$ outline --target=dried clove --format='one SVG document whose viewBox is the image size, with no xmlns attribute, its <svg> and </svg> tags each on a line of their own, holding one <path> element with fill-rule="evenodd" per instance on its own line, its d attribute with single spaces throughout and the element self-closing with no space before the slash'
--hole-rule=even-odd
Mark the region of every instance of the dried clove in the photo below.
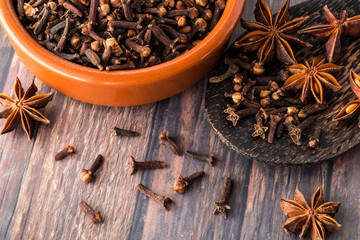
<svg viewBox="0 0 360 240">
<path fill-rule="evenodd" d="M 143 162 L 135 161 L 135 158 L 132 156 L 130 156 L 130 162 L 128 162 L 128 166 L 129 165 L 131 169 L 130 170 L 129 175 L 133 175 L 138 169 L 157 169 L 164 168 L 167 166 L 166 162 L 162 161 L 147 161 Z"/>
<path fill-rule="evenodd" d="M 204 176 L 205 172 L 204 171 L 200 171 L 192 174 L 186 177 L 179 176 L 177 180 L 175 181 L 174 186 L 174 191 L 176 191 L 178 193 L 182 193 L 186 192 L 190 183 L 194 180 L 203 176 Z"/>
<path fill-rule="evenodd" d="M 80 209 L 91 219 L 93 223 L 98 223 L 102 222 L 102 218 L 100 212 L 95 212 L 85 201 L 81 201 L 79 204 Z"/>
<path fill-rule="evenodd" d="M 320 126 L 316 126 L 315 129 L 313 136 L 310 137 L 309 140 L 308 146 L 311 148 L 316 149 L 318 149 L 318 145 L 320 140 L 321 132 L 322 130 Z"/>
<path fill-rule="evenodd" d="M 176 155 L 180 156 L 181 154 L 179 147 L 178 147 L 174 141 L 170 139 L 169 132 L 162 132 L 159 136 L 159 140 L 161 145 L 165 145 L 166 146 Z"/>
<path fill-rule="evenodd" d="M 309 128 L 314 122 L 316 118 L 315 116 L 311 116 L 303 121 L 300 125 L 296 126 L 295 125 L 291 125 L 289 129 L 289 135 L 293 142 L 297 145 L 301 145 L 300 139 L 301 139 L 302 132 Z"/>
<path fill-rule="evenodd" d="M 66 41 L 67 41 L 69 33 L 70 27 L 70 18 L 67 18 L 66 17 L 64 30 L 61 36 L 61 38 L 57 45 L 54 49 L 54 51 L 62 51 L 64 49 Z"/>
<path fill-rule="evenodd" d="M 214 76 L 209 79 L 209 82 L 212 83 L 219 83 L 225 80 L 235 74 L 239 72 L 239 70 L 240 70 L 238 66 L 234 64 L 231 64 L 228 69 L 225 73 L 218 76 Z"/>
<path fill-rule="evenodd" d="M 98 67 L 99 70 L 103 70 L 104 68 L 101 63 L 101 59 L 100 58 L 94 51 L 89 48 L 84 44 L 81 51 L 80 52 L 81 54 L 85 54 L 86 56 L 91 62 L 94 66 Z"/>
<path fill-rule="evenodd" d="M 249 107 L 251 108 L 247 108 L 234 112 L 239 116 L 239 120 L 242 119 L 247 118 L 253 116 L 257 115 L 255 114 L 260 110 L 256 108 L 253 108 Z"/>
<path fill-rule="evenodd" d="M 114 127 L 113 130 L 113 135 L 117 136 L 126 137 L 135 137 L 140 136 L 140 133 L 134 131 L 123 129 L 116 127 Z"/>
<path fill-rule="evenodd" d="M 298 117 L 302 119 L 307 118 L 307 117 L 315 114 L 325 110 L 328 109 L 328 105 L 324 104 L 316 103 L 317 104 L 309 105 L 305 106 L 304 108 L 299 111 L 298 116 Z"/>
<path fill-rule="evenodd" d="M 94 180 L 95 176 L 95 173 L 99 168 L 103 162 L 103 156 L 99 154 L 92 165 L 91 165 L 89 169 L 82 169 L 81 172 L 81 177 L 80 175 L 81 180 L 85 183 L 88 183 Z"/>
<path fill-rule="evenodd" d="M 227 93 L 227 92 L 223 95 L 226 97 L 231 97 L 233 101 L 236 105 L 237 106 L 241 105 L 240 104 L 248 108 L 253 108 L 260 109 L 261 107 L 261 105 L 259 103 L 249 100 L 244 97 L 243 93 L 238 92 L 232 93 Z"/>
<path fill-rule="evenodd" d="M 143 185 L 142 184 L 138 184 L 138 190 L 141 192 L 146 196 L 160 204 L 167 210 L 168 210 L 168 206 L 172 201 L 171 199 L 165 196 L 160 195 L 154 192 L 147 188 Z"/>
<path fill-rule="evenodd" d="M 75 153 L 74 147 L 69 145 L 66 146 L 66 147 L 55 155 L 54 158 L 55 161 L 59 161 L 72 154 Z"/>
<path fill-rule="evenodd" d="M 197 153 L 190 151 L 186 151 L 186 155 L 187 155 L 192 158 L 197 159 L 199 160 L 208 162 L 210 165 L 214 166 L 214 161 L 215 159 L 214 154 L 209 155 L 205 155 Z"/>
<path fill-rule="evenodd" d="M 215 3 L 215 9 L 213 15 L 212 20 L 210 24 L 210 29 L 213 29 L 216 25 L 216 24 L 218 21 L 220 17 L 221 13 L 225 8 L 226 4 L 225 0 L 216 0 Z"/>
<path fill-rule="evenodd" d="M 271 143 L 273 142 L 277 126 L 281 119 L 281 117 L 277 115 L 270 115 L 269 128 L 268 138 L 268 142 Z"/>
<path fill-rule="evenodd" d="M 279 114 L 279 115 L 281 118 L 281 119 L 276 130 L 276 134 L 277 138 L 281 138 L 284 132 L 284 128 L 285 126 L 284 124 L 285 120 L 285 116 L 287 115 L 283 114 Z"/>
<path fill-rule="evenodd" d="M 225 219 L 227 219 L 227 214 L 226 210 L 230 210 L 232 208 L 227 204 L 226 204 L 231 192 L 231 188 L 232 182 L 230 178 L 228 177 L 226 177 L 224 183 L 221 194 L 221 196 L 219 201 L 214 203 L 216 207 L 214 211 L 213 212 L 214 216 L 217 212 L 222 213 Z"/>
</svg>

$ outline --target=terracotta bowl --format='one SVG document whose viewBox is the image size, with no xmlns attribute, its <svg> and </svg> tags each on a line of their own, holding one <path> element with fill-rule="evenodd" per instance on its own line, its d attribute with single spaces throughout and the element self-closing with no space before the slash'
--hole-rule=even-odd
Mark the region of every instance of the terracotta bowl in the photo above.
<svg viewBox="0 0 360 240">
<path fill-rule="evenodd" d="M 186 53 L 168 62 L 152 67 L 136 70 L 107 72 L 82 66 L 62 59 L 51 53 L 36 42 L 26 31 L 18 19 L 12 0 L 0 0 L 0 21 L 10 40 L 15 51 L 27 68 L 38 78 L 52 88 L 68 96 L 78 100 L 94 104 L 112 106 L 125 106 L 145 104 L 167 98 L 180 92 L 197 82 L 213 67 L 218 60 L 237 25 L 245 4 L 245 0 L 227 0 L 227 5 L 222 16 L 214 30 L 198 45 Z"/>
</svg>

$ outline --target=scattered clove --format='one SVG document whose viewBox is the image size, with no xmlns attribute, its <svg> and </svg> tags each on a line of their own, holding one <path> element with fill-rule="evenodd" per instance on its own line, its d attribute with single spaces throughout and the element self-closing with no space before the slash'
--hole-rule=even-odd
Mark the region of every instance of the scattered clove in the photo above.
<svg viewBox="0 0 360 240">
<path fill-rule="evenodd" d="M 169 132 L 162 132 L 159 136 L 160 144 L 163 145 L 167 146 L 174 154 L 180 156 L 181 154 L 179 147 L 178 147 L 174 141 L 170 139 Z"/>
<path fill-rule="evenodd" d="M 217 212 L 222 213 L 225 219 L 227 219 L 227 214 L 226 210 L 230 210 L 232 208 L 227 204 L 226 204 L 231 192 L 231 188 L 232 182 L 230 178 L 228 177 L 226 177 L 224 183 L 221 194 L 221 196 L 219 201 L 214 203 L 216 206 L 215 210 L 213 212 L 214 216 Z"/>
<path fill-rule="evenodd" d="M 157 169 L 164 168 L 167 166 L 166 162 L 162 161 L 145 161 L 143 162 L 135 161 L 135 158 L 132 156 L 130 156 L 131 161 L 127 163 L 130 167 L 129 175 L 133 175 L 138 169 Z"/>
<path fill-rule="evenodd" d="M 54 158 L 55 161 L 59 161 L 72 154 L 75 152 L 73 146 L 67 145 L 66 147 L 55 155 Z"/>
<path fill-rule="evenodd" d="M 160 204 L 167 210 L 168 210 L 168 206 L 172 201 L 171 199 L 165 196 L 160 195 L 154 192 L 147 188 L 144 185 L 140 184 L 139 183 L 137 187 L 140 192 L 141 192 L 146 196 Z"/>
<path fill-rule="evenodd" d="M 85 201 L 81 201 L 79 204 L 80 209 L 91 219 L 93 223 L 98 223 L 102 222 L 102 218 L 100 212 L 95 212 Z"/>
<path fill-rule="evenodd" d="M 204 176 L 205 172 L 201 171 L 202 172 L 197 172 L 190 175 L 186 177 L 179 176 L 177 180 L 175 181 L 174 186 L 174 191 L 176 191 L 178 193 L 182 193 L 186 192 L 189 185 L 192 181 L 203 176 Z"/>
<path fill-rule="evenodd" d="M 82 169 L 81 172 L 81 177 L 80 175 L 81 180 L 85 183 L 88 183 L 94 180 L 95 176 L 95 173 L 99 168 L 103 162 L 103 156 L 99 154 L 92 165 L 91 165 L 89 169 Z"/>
<path fill-rule="evenodd" d="M 197 159 L 199 160 L 208 162 L 210 165 L 214 166 L 214 161 L 215 159 L 214 154 L 209 155 L 205 155 L 197 153 L 190 151 L 186 151 L 186 155 L 187 155 L 192 158 Z"/>
<path fill-rule="evenodd" d="M 140 136 L 140 133 L 134 131 L 123 129 L 116 127 L 114 127 L 113 130 L 113 135 L 123 137 L 135 137 Z"/>
</svg>

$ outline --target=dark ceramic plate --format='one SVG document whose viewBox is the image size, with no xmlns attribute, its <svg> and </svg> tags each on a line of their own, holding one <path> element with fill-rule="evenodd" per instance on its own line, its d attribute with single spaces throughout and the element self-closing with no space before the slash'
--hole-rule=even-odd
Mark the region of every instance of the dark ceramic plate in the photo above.
<svg viewBox="0 0 360 240">
<path fill-rule="evenodd" d="M 308 165 L 320 162 L 334 157 L 348 150 L 356 145 L 360 142 L 360 132 L 357 125 L 357 120 L 346 124 L 333 122 L 332 119 L 341 108 L 349 101 L 356 98 L 350 89 L 349 78 L 349 72 L 352 68 L 356 73 L 360 74 L 360 38 L 342 37 L 341 41 L 343 47 L 342 52 L 343 56 L 334 63 L 344 67 L 343 72 L 339 75 L 337 79 L 342 88 L 337 92 L 329 97 L 330 106 L 326 111 L 322 112 L 319 119 L 309 131 L 314 131 L 314 127 L 322 127 L 322 134 L 320 140 L 319 149 L 314 150 L 307 147 L 308 140 L 308 136 L 302 136 L 303 144 L 299 147 L 293 144 L 290 139 L 286 134 L 279 139 L 275 139 L 272 145 L 261 139 L 251 137 L 253 130 L 254 118 L 245 119 L 239 121 L 236 127 L 232 127 L 231 122 L 226 120 L 226 114 L 223 112 L 227 104 L 231 104 L 230 100 L 224 97 L 224 93 L 232 91 L 233 85 L 231 78 L 218 84 L 207 84 L 205 99 L 205 105 L 209 120 L 215 131 L 228 146 L 245 157 L 273 164 L 282 165 Z M 346 9 L 349 17 L 360 14 L 360 9 L 358 0 L 341 1 L 335 0 L 330 1 L 318 0 L 301 3 L 290 8 L 291 16 L 294 18 L 302 16 L 310 16 L 309 20 L 301 27 L 303 28 L 317 24 L 325 24 L 327 23 L 323 16 L 323 10 L 324 5 L 328 5 L 329 9 L 334 13 L 339 13 Z M 314 48 L 299 49 L 295 50 L 297 62 L 302 63 L 306 60 L 311 61 L 313 57 L 321 56 L 325 56 L 325 44 L 328 38 L 315 38 L 307 36 L 300 36 L 301 39 L 313 44 Z M 225 72 L 227 67 L 223 62 L 224 58 L 235 56 L 239 52 L 235 47 L 231 47 L 224 55 L 217 66 L 208 74 L 207 79 L 212 76 L 218 75 Z M 272 76 L 276 75 L 283 67 L 279 62 L 275 61 L 267 65 L 267 70 L 265 75 Z"/>
</svg>

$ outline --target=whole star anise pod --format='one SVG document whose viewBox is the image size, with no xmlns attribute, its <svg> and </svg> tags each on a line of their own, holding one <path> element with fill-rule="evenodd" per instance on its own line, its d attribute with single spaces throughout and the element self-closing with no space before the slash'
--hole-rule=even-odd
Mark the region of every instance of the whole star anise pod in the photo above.
<svg viewBox="0 0 360 240">
<path fill-rule="evenodd" d="M 340 55 L 341 51 L 341 43 L 340 38 L 342 34 L 355 37 L 360 35 L 360 15 L 351 18 L 347 18 L 347 14 L 344 10 L 338 19 L 331 12 L 325 4 L 324 11 L 325 17 L 329 24 L 327 25 L 321 25 L 310 27 L 298 32 L 311 35 L 318 37 L 326 37 L 330 36 L 329 40 L 327 41 L 326 46 L 327 57 L 329 62 L 333 62 Z"/>
<path fill-rule="evenodd" d="M 15 99 L 5 94 L 0 94 L 0 104 L 6 108 L 0 112 L 0 118 L 7 118 L 4 127 L 0 133 L 3 134 L 10 132 L 18 125 L 21 120 L 22 126 L 27 135 L 30 141 L 32 137 L 33 121 L 38 121 L 47 124 L 51 123 L 46 117 L 37 110 L 46 106 L 52 99 L 53 93 L 39 95 L 35 95 L 38 90 L 33 81 L 30 87 L 24 93 L 21 83 L 17 77 L 14 89 L 16 97 Z"/>
<path fill-rule="evenodd" d="M 284 224 L 283 227 L 286 233 L 291 233 L 301 229 L 300 238 L 304 238 L 310 229 L 310 237 L 314 240 L 325 240 L 325 231 L 332 232 L 337 231 L 341 226 L 337 221 L 333 219 L 333 218 L 337 212 L 341 202 L 328 202 L 324 203 L 323 194 L 321 187 L 319 187 L 312 197 L 310 207 L 302 194 L 297 187 L 294 196 L 294 200 L 287 200 L 281 198 L 280 202 L 281 208 L 283 212 L 288 218 Z"/>
<path fill-rule="evenodd" d="M 323 91 L 324 93 L 323 85 L 333 90 L 341 89 L 341 87 L 335 78 L 330 73 L 341 71 L 342 67 L 331 63 L 325 63 L 325 58 L 316 57 L 312 62 L 312 66 L 305 60 L 305 65 L 301 64 L 289 66 L 288 69 L 293 75 L 289 77 L 281 89 L 293 89 L 297 90 L 302 88 L 301 101 L 305 101 L 311 92 L 314 97 L 318 103 L 323 103 Z"/>
<path fill-rule="evenodd" d="M 352 100 L 343 107 L 340 111 L 333 119 L 333 121 L 338 121 L 342 120 L 351 119 L 354 117 L 359 115 L 360 111 L 360 76 L 356 74 L 352 69 L 350 72 L 350 84 L 351 88 L 354 93 L 358 98 L 359 99 L 353 100 Z"/>
<path fill-rule="evenodd" d="M 308 17 L 302 17 L 287 21 L 289 16 L 289 7 L 290 1 L 287 0 L 279 10 L 275 20 L 274 21 L 270 10 L 263 0 L 258 0 L 254 12 L 256 21 L 252 21 L 241 19 L 241 25 L 250 32 L 245 35 L 245 36 L 235 43 L 235 47 L 241 47 L 248 51 L 254 51 L 258 50 L 257 54 L 259 63 L 261 66 L 270 61 L 274 58 L 275 54 L 277 59 L 285 63 L 294 64 L 297 62 L 290 44 L 293 45 L 311 47 L 311 45 L 299 39 L 289 35 L 295 33 L 300 26 L 305 22 Z"/>
</svg>

